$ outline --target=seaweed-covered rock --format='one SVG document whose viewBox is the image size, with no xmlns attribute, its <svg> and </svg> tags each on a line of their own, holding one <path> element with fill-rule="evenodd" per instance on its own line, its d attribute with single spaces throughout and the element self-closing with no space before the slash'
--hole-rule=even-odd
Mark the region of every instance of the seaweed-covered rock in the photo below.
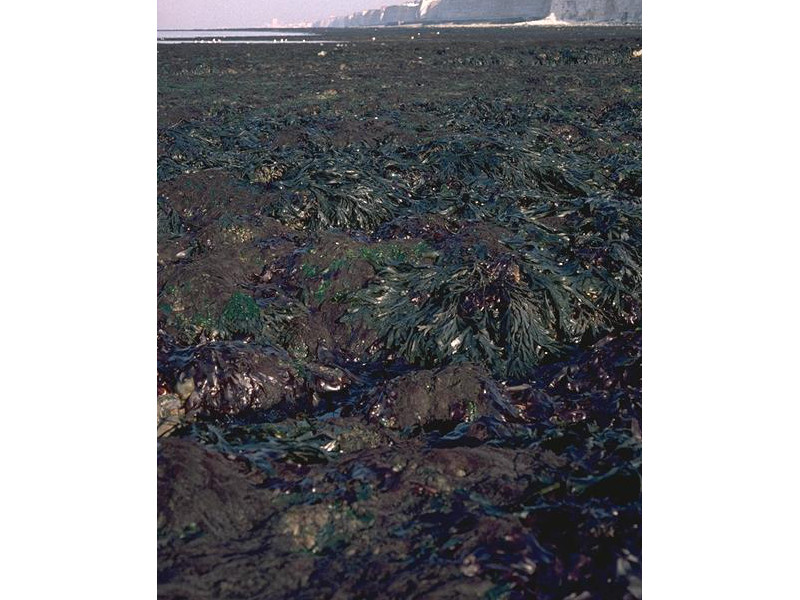
<svg viewBox="0 0 800 600">
<path fill-rule="evenodd" d="M 520 210 L 526 220 L 514 236 L 508 227 L 482 223 L 474 225 L 442 242 L 439 256 L 434 264 L 401 263 L 385 266 L 359 296 L 353 313 L 365 315 L 380 333 L 387 348 L 413 364 L 429 367 L 467 360 L 485 365 L 497 377 L 526 378 L 535 367 L 566 355 L 572 346 L 591 343 L 617 327 L 637 325 L 641 316 L 641 209 L 637 203 L 600 197 L 541 202 Z"/>
<path fill-rule="evenodd" d="M 345 30 L 321 55 L 308 45 L 179 44 L 159 46 L 158 227 L 158 594 L 163 600 L 227 598 L 314 600 L 325 598 L 572 600 L 641 598 L 641 85 L 641 32 L 633 28 L 470 28 Z"/>
<path fill-rule="evenodd" d="M 185 345 L 220 339 L 252 339 L 258 341 L 273 341 L 275 311 L 259 315 L 261 307 L 247 290 L 265 273 L 265 264 L 271 264 L 293 252 L 302 236 L 295 234 L 273 219 L 233 214 L 223 214 L 202 228 L 174 239 L 164 236 L 159 245 L 158 280 L 158 325 L 167 330 Z M 280 313 L 298 312 L 291 306 L 284 306 Z"/>
<path fill-rule="evenodd" d="M 606 336 L 586 351 L 579 353 L 568 360 L 537 369 L 532 375 L 537 384 L 512 387 L 508 391 L 514 403 L 522 409 L 526 420 L 539 423 L 545 422 L 566 425 L 589 422 L 603 427 L 618 426 L 639 428 L 641 421 L 641 379 L 642 373 L 641 330 Z"/>
<path fill-rule="evenodd" d="M 470 364 L 461 364 L 434 370 L 417 371 L 396 378 L 380 386 L 373 392 L 369 410 L 369 418 L 391 428 L 402 428 L 418 425 L 429 428 L 447 428 L 461 422 L 470 422 L 483 415 L 504 410 L 511 413 L 510 407 L 500 394 L 496 385 L 480 367 Z"/>
<path fill-rule="evenodd" d="M 360 310 L 367 312 L 386 341 L 386 346 L 413 364 L 429 367 L 467 360 L 485 365 L 497 376 L 522 376 L 542 360 L 561 349 L 558 305 L 565 306 L 569 300 L 568 293 L 549 277 L 536 274 L 529 280 L 518 262 L 508 255 L 488 262 L 473 256 L 462 264 L 439 263 L 432 266 L 417 267 L 405 265 L 398 268 L 388 267 L 382 271 L 380 281 L 369 288 L 362 296 L 363 300 Z"/>
<path fill-rule="evenodd" d="M 169 207 L 176 212 L 189 231 L 197 231 L 214 222 L 226 213 L 245 214 L 262 201 L 258 189 L 220 169 L 212 169 L 194 173 L 180 174 L 174 179 L 162 182 L 159 186 L 159 191 Z"/>
<path fill-rule="evenodd" d="M 217 417 L 252 414 L 257 411 L 264 411 L 281 405 L 290 406 L 307 402 L 310 397 L 305 383 L 286 352 L 280 348 L 235 342 L 212 342 L 192 347 L 175 350 L 167 360 L 164 375 L 172 389 L 186 404 L 186 414 Z"/>
</svg>

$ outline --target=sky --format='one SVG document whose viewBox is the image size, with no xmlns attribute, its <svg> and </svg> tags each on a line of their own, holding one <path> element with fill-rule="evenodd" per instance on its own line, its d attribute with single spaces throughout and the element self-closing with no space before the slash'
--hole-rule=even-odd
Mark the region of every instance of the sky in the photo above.
<svg viewBox="0 0 800 600">
<path fill-rule="evenodd" d="M 404 3 L 404 0 L 158 0 L 158 29 L 234 27 L 253 26 L 263 27 L 272 25 L 272 20 L 276 18 L 280 25 L 293 24 L 303 22 L 312 22 L 331 15 L 344 15 L 361 10 L 381 7 L 387 5 Z"/>
</svg>

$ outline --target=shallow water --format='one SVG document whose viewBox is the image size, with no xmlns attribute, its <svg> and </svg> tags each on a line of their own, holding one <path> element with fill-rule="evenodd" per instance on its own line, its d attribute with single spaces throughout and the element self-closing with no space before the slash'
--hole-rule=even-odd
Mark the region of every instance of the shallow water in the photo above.
<svg viewBox="0 0 800 600">
<path fill-rule="evenodd" d="M 259 40 L 231 39 L 233 40 L 215 39 L 204 39 L 200 40 L 196 39 L 179 39 L 169 40 L 159 39 L 157 44 L 206 44 L 210 43 L 217 44 L 334 44 L 343 43 L 339 40 L 291 40 L 281 39 Z"/>
<path fill-rule="evenodd" d="M 185 39 L 208 38 L 235 38 L 248 37 L 246 38 L 259 37 L 279 38 L 288 37 L 308 37 L 315 36 L 318 34 L 294 31 L 266 30 L 250 29 L 230 29 L 204 30 L 157 30 L 157 37 L 159 40 L 166 39 Z"/>
</svg>

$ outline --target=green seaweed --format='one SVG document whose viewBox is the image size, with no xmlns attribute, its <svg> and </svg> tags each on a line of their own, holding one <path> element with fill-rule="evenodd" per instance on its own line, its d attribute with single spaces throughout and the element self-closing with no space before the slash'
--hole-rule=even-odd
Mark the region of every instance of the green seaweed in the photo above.
<svg viewBox="0 0 800 600">
<path fill-rule="evenodd" d="M 262 331 L 261 310 L 252 297 L 241 292 L 235 292 L 224 307 L 219 320 L 219 328 L 223 336 L 232 339 L 240 336 L 253 337 L 260 335 Z"/>
</svg>

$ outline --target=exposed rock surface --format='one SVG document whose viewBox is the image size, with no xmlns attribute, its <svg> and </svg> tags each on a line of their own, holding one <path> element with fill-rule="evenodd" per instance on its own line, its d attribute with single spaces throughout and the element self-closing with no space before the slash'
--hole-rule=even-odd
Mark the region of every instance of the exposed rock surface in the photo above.
<svg viewBox="0 0 800 600">
<path fill-rule="evenodd" d="M 344 43 L 326 46 L 325 57 L 304 45 L 178 44 L 158 48 L 158 478 L 158 600 L 336 600 L 347 599 L 641 600 L 641 71 L 639 27 L 434 27 L 417 44 L 414 28 L 354 28 L 327 33 Z M 540 361 L 536 346 L 551 330 L 564 344 Z M 504 375 L 512 359 L 519 376 Z"/>
<path fill-rule="evenodd" d="M 437 371 L 424 371 L 396 378 L 378 387 L 374 394 L 370 410 L 370 418 L 390 428 L 400 428 L 418 425 L 448 429 L 460 422 L 470 422 L 481 416 L 498 412 L 512 413 L 507 400 L 501 397 L 499 389 L 477 365 L 466 364 L 457 366 L 450 366 Z"/>
<path fill-rule="evenodd" d="M 284 350 L 266 346 L 260 347 L 239 342 L 213 342 L 174 351 L 165 361 L 160 371 L 164 377 L 167 387 L 186 403 L 186 412 L 212 416 L 231 415 L 269 409 L 283 402 L 292 404 L 306 396 L 304 383 Z"/>
<path fill-rule="evenodd" d="M 394 26 L 410 22 L 419 22 L 420 7 L 418 1 L 406 4 L 389 6 L 378 9 L 366 10 L 345 16 L 336 17 L 315 23 L 315 27 L 332 27 L 336 28 L 349 27 Z"/>
<path fill-rule="evenodd" d="M 414 3 L 409 4 L 390 6 L 383 9 L 382 20 L 381 25 L 394 25 L 403 23 L 416 21 L 418 17 L 419 6 Z"/>
<path fill-rule="evenodd" d="M 175 534 L 185 537 L 200 529 L 209 536 L 224 538 L 230 536 L 239 537 L 247 533 L 262 516 L 268 506 L 242 471 L 242 464 L 189 440 L 172 438 L 160 441 L 158 449 L 158 495 L 159 501 L 158 526 L 160 535 Z"/>
<path fill-rule="evenodd" d="M 571 22 L 608 22 L 631 23 L 642 23 L 642 0 L 552 0 L 551 11 L 560 20 Z"/>
<path fill-rule="evenodd" d="M 641 23 L 642 15 L 641 0 L 423 0 L 402 5 L 389 6 L 381 9 L 366 10 L 347 16 L 333 18 L 315 23 L 315 27 L 360 27 L 391 26 L 406 23 L 419 23 L 514 22 L 540 20 L 552 14 L 558 21 L 596 23 Z"/>
<path fill-rule="evenodd" d="M 445 22 L 494 21 L 520 21 L 540 19 L 545 18 L 550 11 L 551 0 L 497 0 L 493 1 L 479 0 L 422 0 L 419 12 L 421 22 Z"/>
</svg>

